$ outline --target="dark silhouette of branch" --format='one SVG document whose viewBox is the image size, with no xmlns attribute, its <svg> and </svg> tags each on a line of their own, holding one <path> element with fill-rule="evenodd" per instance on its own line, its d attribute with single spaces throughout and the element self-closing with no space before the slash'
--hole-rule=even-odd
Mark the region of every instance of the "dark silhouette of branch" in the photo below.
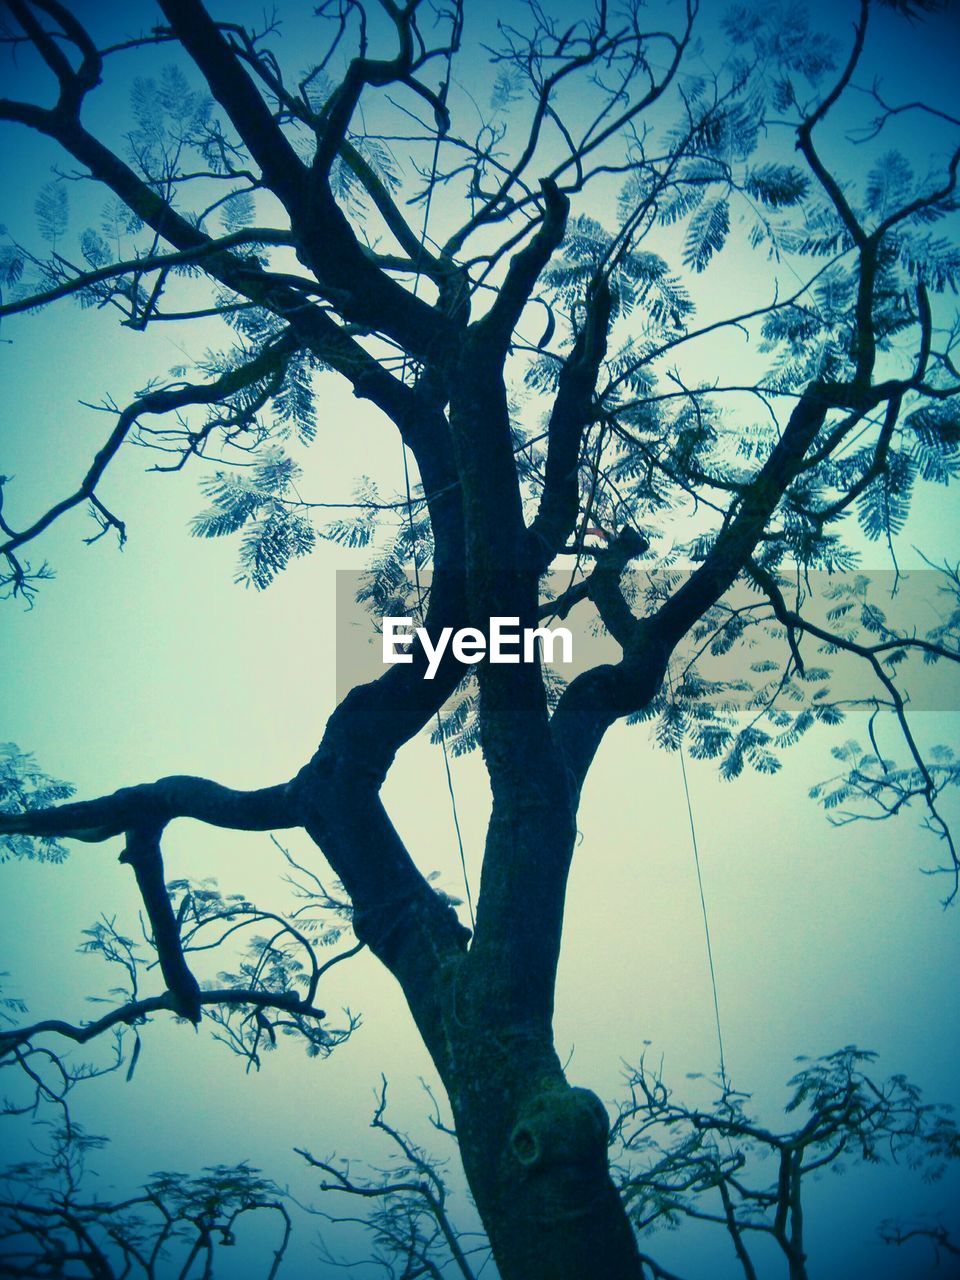
<svg viewBox="0 0 960 1280">
<path fill-rule="evenodd" d="M 32 1160 L 0 1174 L 0 1243 L 7 1275 L 38 1278 L 60 1273 L 97 1280 L 118 1280 L 133 1276 L 156 1280 L 173 1266 L 183 1276 L 196 1266 L 204 1267 L 204 1274 L 212 1274 L 221 1248 L 237 1245 L 237 1228 L 248 1215 L 278 1219 L 275 1247 L 253 1251 L 264 1254 L 261 1264 L 264 1280 L 275 1280 L 288 1249 L 293 1225 L 285 1192 L 249 1165 L 212 1166 L 193 1176 L 167 1172 L 155 1174 L 139 1193 L 118 1200 L 89 1195 L 85 1187 L 91 1155 L 103 1147 L 106 1140 L 89 1134 L 69 1120 L 53 1133 L 48 1149 Z"/>
<path fill-rule="evenodd" d="M 369 593 L 373 605 L 401 596 L 412 558 L 418 610 L 430 639 L 501 616 L 527 625 L 587 605 L 620 649 L 617 660 L 582 672 L 559 693 L 538 662 L 479 663 L 473 685 L 450 652 L 428 681 L 425 645 L 340 701 L 312 758 L 283 785 L 239 793 L 202 778 L 168 778 L 77 803 L 17 757 L 4 763 L 0 833 L 18 856 L 62 857 L 58 836 L 96 842 L 123 834 L 145 912 L 144 934 L 167 991 L 143 995 L 139 954 L 108 918 L 89 932 L 89 945 L 125 971 L 126 999 L 88 1027 L 47 1019 L 1 1040 L 38 1097 L 41 1034 L 81 1041 L 131 1026 L 161 1010 L 208 1022 L 250 1064 L 288 1032 L 322 1055 L 342 1034 L 317 1027 L 321 975 L 364 945 L 394 974 L 450 1097 L 472 1190 L 504 1277 L 667 1274 L 639 1253 L 609 1170 L 605 1108 L 588 1090 L 570 1087 L 551 1041 L 554 993 L 581 789 L 607 730 L 622 717 L 655 717 L 662 742 L 679 747 L 686 733 L 733 778 L 745 762 L 772 773 L 778 749 L 818 720 L 836 724 L 844 700 L 812 697 L 776 738 L 770 731 L 795 677 L 818 681 L 802 642 L 853 654 L 874 674 L 911 757 L 906 771 L 885 763 L 870 719 L 871 764 L 853 764 L 849 795 L 889 816 L 919 798 L 960 869 L 937 797 L 958 771 L 921 753 L 895 669 L 903 654 L 956 659 L 950 620 L 921 635 L 836 633 L 809 618 L 799 586 L 787 604 L 787 576 L 849 566 L 853 547 L 840 536 L 855 511 L 866 539 L 884 538 L 893 557 L 914 482 L 956 475 L 958 368 L 943 293 L 957 284 L 956 255 L 922 228 L 952 210 L 960 151 L 950 144 L 945 174 L 918 188 L 897 159 L 853 182 L 821 138 L 842 113 L 867 57 L 868 0 L 862 0 L 849 54 L 824 93 L 817 80 L 828 59 L 805 59 L 765 13 L 714 74 L 687 61 L 698 7 L 690 0 L 664 30 L 636 3 L 559 19 L 537 5 L 500 24 L 491 55 L 499 77 L 491 106 L 464 120 L 457 70 L 464 30 L 461 4 L 438 13 L 430 35 L 423 5 L 385 0 L 376 23 L 359 0 L 321 10 L 325 36 L 313 65 L 293 77 L 263 31 L 213 19 L 201 0 L 160 0 L 166 25 L 100 51 L 85 23 L 54 0 L 10 0 L 10 51 L 31 50 L 56 97 L 0 101 L 0 118 L 57 144 L 90 182 L 112 194 L 135 224 L 132 253 L 87 237 L 78 256 L 62 249 L 66 186 L 46 189 L 36 212 L 49 255 L 11 245 L 3 266 L 7 316 L 72 295 L 116 308 L 130 331 L 176 317 L 221 316 L 241 337 L 187 383 L 150 389 L 127 406 L 77 488 L 20 532 L 1 514 L 8 592 L 27 594 L 44 574 L 16 557 L 68 510 L 89 500 L 101 534 L 126 528 L 97 491 L 105 470 L 128 439 L 167 451 L 174 471 L 203 456 L 245 462 L 204 482 L 214 507 L 195 522 L 205 537 L 240 533 L 242 579 L 261 588 L 320 536 L 377 549 Z M 751 1232 L 766 1232 L 799 1280 L 805 1269 L 800 1180 L 856 1141 L 897 1144 L 911 1098 L 875 1087 L 852 1052 L 802 1075 L 811 1119 L 787 1135 L 761 1129 L 728 1092 L 715 1113 L 680 1111 L 642 1075 L 631 1122 L 684 1126 L 688 1142 L 642 1183 L 642 1195 L 724 1228 L 749 1280 Z M 454 692 L 469 703 L 493 798 L 473 937 L 394 828 L 380 792 L 398 751 L 437 717 Z M 304 829 L 340 881 L 331 895 L 298 863 L 298 880 L 358 941 L 322 966 L 304 919 L 165 881 L 161 844 L 166 825 L 182 816 L 234 830 Z M 314 530 L 282 434 L 314 435 L 316 380 L 333 372 L 377 410 L 413 457 L 400 505 L 363 495 L 361 521 Z M 341 1191 L 375 1203 L 404 1274 L 438 1274 L 434 1245 L 468 1278 L 472 1264 L 444 1213 L 444 1185 L 427 1158 L 384 1119 L 385 1091 L 375 1118 L 410 1172 L 390 1184 L 362 1183 L 318 1161 Z M 110 56 L 174 42 L 215 102 L 164 128 L 121 134 L 86 108 Z M 780 302 L 732 305 L 695 323 L 694 281 L 724 249 L 741 213 L 753 243 L 802 283 Z M 765 626 L 787 638 L 773 675 L 751 682 L 754 706 L 710 708 L 704 667 Z M 739 334 L 772 359 L 754 379 L 676 368 L 719 334 Z M 754 1186 L 741 1155 L 721 1150 L 718 1139 L 772 1151 L 777 1185 Z M 208 953 L 245 943 L 238 970 L 209 989 L 193 972 Z M 544 600 L 543 575 L 562 555 L 576 558 L 567 589 Z M 596 219 L 578 197 L 620 187 L 617 211 Z M 654 581 L 637 586 L 625 570 L 647 555 Z M 671 267 L 668 225 L 679 228 L 683 277 Z M 803 161 L 776 150 L 775 117 Z M 752 581 L 762 598 L 742 605 L 731 594 Z M 209 1241 L 198 1236 L 189 1262 L 210 1262 Z M 438 199 L 449 202 L 441 239 L 432 215 Z"/>
</svg>

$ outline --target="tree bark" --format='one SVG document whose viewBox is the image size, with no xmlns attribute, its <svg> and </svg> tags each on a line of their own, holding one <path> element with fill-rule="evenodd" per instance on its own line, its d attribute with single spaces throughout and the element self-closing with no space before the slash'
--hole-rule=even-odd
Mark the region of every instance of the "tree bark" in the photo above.
<svg viewBox="0 0 960 1280">
<path fill-rule="evenodd" d="M 608 1120 L 603 1104 L 594 1093 L 567 1083 L 548 1033 L 506 1025 L 467 1035 L 455 1044 L 456 1062 L 448 1086 L 465 1171 L 503 1280 L 583 1280 L 591 1275 L 610 1280 L 639 1280 L 642 1272 L 633 1232 L 609 1172 L 607 1157 Z"/>
<path fill-rule="evenodd" d="M 480 920 L 474 947 L 449 958 L 432 982 L 423 970 L 400 975 L 408 1003 L 448 1093 L 466 1175 L 503 1280 L 581 1280 L 594 1274 L 608 1280 L 640 1280 L 642 1270 L 632 1228 L 610 1174 L 608 1159 L 608 1116 L 601 1100 L 589 1090 L 568 1084 L 552 1041 L 553 1002 L 565 886 L 576 837 L 575 804 L 558 802 L 557 785 L 524 793 L 522 805 L 495 804 L 488 835 L 482 900 L 490 913 L 487 931 Z M 499 887 L 490 883 L 491 868 L 539 868 L 540 879 L 517 882 L 507 874 Z"/>
</svg>

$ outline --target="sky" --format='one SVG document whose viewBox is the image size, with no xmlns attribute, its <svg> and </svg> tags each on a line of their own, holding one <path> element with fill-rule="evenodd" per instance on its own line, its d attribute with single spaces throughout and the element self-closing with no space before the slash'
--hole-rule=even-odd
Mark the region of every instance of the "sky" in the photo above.
<svg viewBox="0 0 960 1280">
<path fill-rule="evenodd" d="M 262 594 L 234 585 L 235 544 L 191 538 L 187 523 L 204 503 L 194 475 L 148 475 L 149 456 L 128 449 L 104 484 L 103 499 L 127 521 L 130 539 L 120 554 L 108 538 L 86 548 L 90 522 L 79 512 L 52 529 L 39 550 L 58 571 L 29 612 L 8 601 L 0 618 L 0 740 L 13 740 L 87 797 L 167 773 L 200 773 L 241 788 L 291 777 L 312 753 L 335 701 L 335 571 L 362 567 L 363 556 L 323 542 Z M 806 791 L 831 771 L 829 730 L 793 748 L 780 775 L 722 783 L 710 762 L 687 764 L 711 932 L 727 1069 L 736 1086 L 753 1093 L 760 1116 L 773 1125 L 798 1054 L 818 1055 L 852 1042 L 879 1052 L 879 1073 L 905 1072 L 935 1101 L 956 1101 L 960 1029 L 954 979 L 960 959 L 957 910 L 940 910 L 941 883 L 919 874 L 939 853 L 913 819 L 833 828 Z M 649 1045 L 680 1097 L 706 1087 L 685 1077 L 717 1069 L 716 1028 L 680 759 L 657 750 L 644 727 L 617 726 L 606 738 L 581 805 L 557 997 L 556 1042 L 571 1079 L 612 1102 L 622 1092 L 622 1070 Z M 324 1063 L 286 1044 L 253 1075 L 208 1036 L 162 1022 L 150 1026 L 134 1080 L 111 1077 L 77 1090 L 74 1112 L 89 1130 L 110 1135 L 98 1186 L 127 1191 L 155 1170 L 250 1160 L 312 1205 L 321 1201 L 293 1146 L 377 1161 L 383 1153 L 367 1129 L 381 1072 L 390 1079 L 391 1119 L 436 1148 L 419 1079 L 435 1079 L 394 983 L 364 954 L 332 971 L 320 1001 L 332 1013 L 346 1006 L 362 1014 L 361 1028 Z M 6 493 L 10 520 L 39 510 L 69 487 L 109 428 L 106 417 L 82 406 L 112 395 L 120 402 L 217 335 L 121 331 L 109 317 L 63 304 L 43 314 L 3 321 L 1 336 L 0 470 L 16 479 Z M 32 1016 L 86 1017 L 85 996 L 108 985 L 96 959 L 76 953 L 81 934 L 102 913 L 134 926 L 138 901 L 115 842 L 75 846 L 65 865 L 11 864 L 1 867 L 0 934 L 9 992 L 28 998 Z M 825 1178 L 807 1192 L 810 1251 L 819 1277 L 924 1275 L 925 1252 L 903 1256 L 878 1244 L 875 1224 L 895 1212 L 948 1207 L 958 1182 L 923 1188 L 897 1167 Z M 318 384 L 321 426 L 305 464 L 310 496 L 348 501 L 357 474 L 375 474 L 385 489 L 403 484 L 396 438 L 331 377 Z M 419 864 L 453 894 L 463 887 L 441 756 L 420 738 L 403 749 L 384 787 L 385 804 Z M 267 836 L 226 833 L 180 821 L 164 840 L 168 875 L 208 876 L 265 904 L 284 902 L 281 858 Z M 926 93 L 949 110 L 957 31 L 956 15 L 929 29 L 882 27 L 878 52 L 894 90 L 919 71 Z M 54 150 L 3 125 L 0 148 L 19 179 L 5 194 L 1 219 L 25 234 L 36 192 L 56 159 Z M 648 1240 L 649 1251 L 692 1280 L 737 1275 L 727 1240 L 686 1228 Z M 480 759 L 472 755 L 451 762 L 469 876 L 475 887 L 489 799 Z M 901 541 L 907 563 L 915 541 L 933 558 L 957 554 L 953 489 L 933 494 Z M 746 293 L 767 288 L 763 269 L 735 257 L 705 294 L 704 306 L 723 305 L 733 275 Z M 316 1259 L 315 1221 L 299 1222 L 287 1275 L 329 1273 Z M 957 712 L 918 714 L 918 731 L 926 742 L 957 740 Z M 367 1279 L 363 1241 L 333 1231 L 329 1241 Z M 266 1240 L 252 1233 L 229 1274 L 250 1276 Z M 291 852 L 319 863 L 306 838 L 290 835 Z M 20 1128 L 9 1139 L 16 1152 L 33 1139 Z M 116 102 L 107 96 L 97 110 L 105 121 Z"/>
</svg>

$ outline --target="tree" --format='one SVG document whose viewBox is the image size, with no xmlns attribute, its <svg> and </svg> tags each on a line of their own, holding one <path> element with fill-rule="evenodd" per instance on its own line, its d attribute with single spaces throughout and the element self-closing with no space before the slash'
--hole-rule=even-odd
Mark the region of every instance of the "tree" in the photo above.
<svg viewBox="0 0 960 1280">
<path fill-rule="evenodd" d="M 101 536 L 126 530 L 97 487 L 127 442 L 161 450 L 161 471 L 212 461 L 199 536 L 240 536 L 240 580 L 262 589 L 321 536 L 378 550 L 363 593 L 379 617 L 403 602 L 436 647 L 442 633 L 509 617 L 525 628 L 590 607 L 619 652 L 562 684 L 538 662 L 480 663 L 468 677 L 451 651 L 428 680 L 426 646 L 342 698 L 315 754 L 291 780 L 242 793 L 201 777 L 173 776 L 78 802 L 19 753 L 9 755 L 0 828 L 16 856 L 60 857 L 62 840 L 124 839 L 167 990 L 141 1001 L 123 940 L 108 922 L 92 941 L 128 969 L 134 987 L 115 1012 L 84 1028 L 46 1021 L 3 1033 L 4 1052 L 20 1066 L 46 1034 L 84 1039 L 166 1009 L 197 1025 L 205 1010 L 243 1010 L 239 1044 L 249 1054 L 280 1025 L 325 1046 L 314 1001 L 321 967 L 295 916 L 201 898 L 192 883 L 166 884 L 161 844 L 167 825 L 182 817 L 237 831 L 305 830 L 340 880 L 353 931 L 397 979 L 448 1095 L 468 1180 L 503 1277 L 639 1276 L 642 1266 L 629 1218 L 610 1175 L 607 1113 L 594 1093 L 568 1084 L 551 1037 L 554 989 L 580 793 L 607 730 L 621 718 L 654 719 L 661 744 L 719 760 L 724 776 L 779 768 L 779 753 L 816 723 L 836 724 L 853 698 L 827 693 L 815 653 L 859 658 L 874 681 L 866 744 L 836 749 L 843 772 L 822 794 L 840 817 L 893 815 L 916 803 L 939 843 L 951 900 L 960 866 L 941 797 L 959 770 L 949 750 L 922 752 L 899 678 L 912 661 L 958 660 L 958 575 L 944 566 L 948 611 L 922 635 L 917 617 L 900 626 L 868 596 L 864 577 L 840 578 L 826 620 L 816 613 L 811 572 L 852 570 L 859 540 L 893 540 L 904 526 L 914 485 L 955 476 L 958 443 L 955 292 L 958 252 L 944 232 L 955 209 L 958 122 L 940 109 L 866 93 L 865 145 L 882 144 L 906 113 L 924 121 L 937 153 L 921 179 L 899 152 L 883 152 L 861 180 L 849 180 L 831 125 L 849 123 L 874 21 L 916 19 L 931 3 L 860 3 L 846 47 L 834 51 L 802 17 L 735 10 L 699 50 L 694 3 L 653 16 L 632 3 L 566 19 L 533 5 L 499 26 L 493 106 L 474 133 L 452 71 L 474 37 L 462 7 L 321 5 L 317 30 L 327 43 L 304 71 L 274 49 L 275 30 L 215 19 L 198 0 L 160 0 L 161 25 L 110 44 L 58 0 L 7 0 L 7 48 L 34 67 L 22 96 L 0 100 L 0 119 L 51 139 L 109 201 L 99 225 L 69 240 L 69 172 L 42 190 L 35 209 L 43 253 L 11 238 L 3 254 L 5 318 L 72 297 L 138 331 L 220 317 L 232 330 L 231 345 L 151 383 L 123 409 L 79 485 L 22 526 L 2 513 L 7 593 L 31 601 L 49 570 L 24 551 L 73 508 L 89 505 Z M 455 750 L 481 745 L 493 800 L 475 919 L 469 930 L 411 857 L 379 797 L 397 751 L 429 725 Z M 417 468 L 406 493 L 386 502 L 366 485 L 351 517 L 315 529 L 292 451 L 316 435 L 316 380 L 341 377 L 395 429 Z M 753 251 L 766 254 L 773 301 L 696 323 L 692 281 L 718 263 L 742 214 Z M 276 928 L 225 989 L 202 989 L 187 957 L 210 918 L 227 933 L 239 914 Z M 157 48 L 178 58 L 160 77 L 134 80 L 130 131 L 89 125 L 96 99 L 121 61 Z M 770 366 L 735 383 L 713 373 L 710 340 L 728 328 L 746 331 Z M 780 638 L 779 662 L 717 671 L 766 627 Z M 587 191 L 616 198 L 616 222 L 586 212 Z M 306 995 L 291 977 L 292 945 L 307 959 Z M 546 576 L 559 559 L 574 565 L 561 591 Z M 900 758 L 880 743 L 887 720 L 901 737 Z"/>
<path fill-rule="evenodd" d="M 902 1075 L 878 1082 L 868 1073 L 875 1055 L 850 1046 L 814 1061 L 801 1059 L 787 1107 L 793 1127 L 779 1132 L 762 1127 L 748 1113 L 749 1096 L 725 1086 L 712 1107 L 698 1109 L 674 1102 L 660 1074 L 642 1061 L 627 1077 L 628 1092 L 610 1132 L 611 1164 L 620 1195 L 641 1240 L 659 1227 L 688 1219 L 724 1229 L 745 1280 L 759 1276 L 755 1241 L 773 1241 L 792 1280 L 808 1279 L 805 1230 L 807 1184 L 825 1171 L 840 1172 L 841 1160 L 863 1163 L 905 1162 L 934 1182 L 960 1154 L 960 1136 L 947 1108 L 922 1103 L 920 1091 Z M 237 1225 L 249 1214 L 275 1217 L 280 1234 L 252 1251 L 267 1280 L 273 1280 L 283 1261 L 293 1230 L 292 1197 L 247 1165 L 206 1167 L 198 1177 L 158 1172 L 139 1193 L 116 1202 L 86 1190 L 88 1158 L 106 1142 L 83 1131 L 66 1112 L 44 1155 L 9 1168 L 0 1187 L 0 1272 L 14 1276 L 88 1275 L 100 1279 L 131 1274 L 187 1276 L 195 1266 L 213 1275 L 217 1248 L 238 1245 Z M 355 1212 L 312 1210 L 335 1224 L 357 1226 L 367 1236 L 370 1259 L 390 1276 L 452 1276 L 475 1280 L 489 1263 L 491 1249 L 481 1233 L 467 1231 L 449 1208 L 447 1164 L 387 1121 L 387 1081 L 383 1078 L 371 1124 L 387 1150 L 389 1163 L 357 1171 L 355 1162 L 298 1152 L 320 1177 L 325 1200 L 345 1204 Z M 897 1247 L 928 1239 L 938 1256 L 958 1253 L 944 1222 L 881 1225 L 882 1240 Z M 655 1280 L 675 1280 L 674 1274 L 642 1252 L 643 1271 Z M 431 1093 L 433 1130 L 456 1140 Z M 329 1268 L 349 1268 L 357 1264 L 324 1249 L 321 1256 Z"/>
<path fill-rule="evenodd" d="M 291 1222 L 282 1191 L 249 1166 L 207 1168 L 195 1178 L 168 1172 L 158 1173 L 140 1193 L 118 1203 L 86 1195 L 83 1183 L 90 1155 L 106 1142 L 68 1122 L 54 1132 L 46 1159 L 26 1161 L 6 1171 L 0 1198 L 0 1240 L 3 1244 L 2 1273 L 11 1276 L 49 1277 L 70 1274 L 107 1280 L 131 1274 L 150 1278 L 165 1274 L 188 1274 L 196 1265 L 212 1276 L 218 1249 L 237 1245 L 237 1228 L 247 1216 L 259 1214 L 276 1219 L 275 1246 L 263 1260 L 262 1275 L 272 1280 L 279 1271 L 290 1238 Z"/>
<path fill-rule="evenodd" d="M 824 1170 L 838 1171 L 842 1158 L 859 1164 L 904 1160 L 934 1181 L 960 1153 L 960 1137 L 947 1109 L 923 1104 L 918 1089 L 902 1076 L 877 1082 L 868 1074 L 874 1055 L 849 1046 L 815 1061 L 801 1060 L 787 1107 L 793 1127 L 779 1133 L 763 1128 L 748 1113 L 749 1096 L 725 1086 L 713 1106 L 700 1110 L 674 1101 L 660 1074 L 643 1061 L 627 1075 L 627 1098 L 621 1105 L 610 1135 L 611 1162 L 621 1198 L 641 1239 L 659 1226 L 694 1220 L 724 1229 L 745 1280 L 755 1280 L 760 1273 L 754 1245 L 757 1239 L 774 1241 L 789 1280 L 809 1280 L 804 1233 L 806 1186 Z M 445 1264 L 466 1280 L 479 1275 L 488 1252 L 483 1243 L 457 1231 L 447 1211 L 443 1165 L 386 1122 L 387 1087 L 384 1081 L 372 1123 L 400 1150 L 397 1164 L 366 1177 L 303 1152 L 309 1163 L 327 1176 L 320 1189 L 370 1206 L 364 1221 L 390 1274 L 441 1276 Z M 922 1236 L 947 1253 L 957 1250 L 942 1222 L 911 1228 L 885 1222 L 881 1232 L 886 1243 L 901 1245 Z M 643 1252 L 643 1273 L 655 1280 L 675 1280 L 673 1274 Z M 435 1106 L 434 1127 L 453 1136 Z"/>
</svg>

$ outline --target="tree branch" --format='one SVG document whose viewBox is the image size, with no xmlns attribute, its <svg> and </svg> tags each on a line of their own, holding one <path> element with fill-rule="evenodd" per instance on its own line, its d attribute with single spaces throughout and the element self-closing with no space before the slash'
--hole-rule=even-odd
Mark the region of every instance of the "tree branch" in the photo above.
<svg viewBox="0 0 960 1280">
<path fill-rule="evenodd" d="M 215 826 L 233 830 L 266 831 L 300 825 L 290 783 L 249 791 L 236 791 L 202 777 L 177 775 L 119 790 L 105 797 L 19 813 L 0 813 L 0 832 L 42 836 L 59 836 L 93 843 L 103 841 L 127 831 L 164 825 L 177 818 L 187 817 Z"/>
<path fill-rule="evenodd" d="M 568 197 L 562 194 L 552 180 L 545 179 L 540 183 L 544 206 L 543 218 L 531 242 L 511 258 L 506 276 L 489 311 L 473 326 L 484 345 L 489 343 L 491 352 L 497 355 L 505 352 L 513 332 L 539 275 L 562 240 L 570 205 Z"/>
<path fill-rule="evenodd" d="M 219 239 L 211 239 L 202 246 L 175 253 L 146 255 L 111 264 L 102 268 L 82 273 L 49 289 L 0 305 L 0 318 L 32 310 L 110 280 L 127 275 L 143 275 L 181 265 L 201 263 L 206 256 L 247 244 L 289 245 L 293 243 L 291 233 L 267 228 L 251 228 Z"/>
<path fill-rule="evenodd" d="M 244 366 L 230 370 L 206 385 L 190 384 L 174 389 L 149 392 L 135 400 L 120 413 L 116 424 L 108 439 L 98 452 L 78 489 L 52 506 L 30 526 L 18 533 L 11 532 L 6 541 L 0 544 L 0 553 L 7 556 L 48 529 L 59 517 L 89 499 L 95 501 L 95 490 L 107 468 L 119 451 L 134 424 L 143 416 L 161 414 L 187 407 L 216 403 L 281 368 L 284 362 L 298 347 L 288 330 L 281 338 L 267 347 Z"/>
<path fill-rule="evenodd" d="M 594 281 L 588 291 L 584 324 L 561 370 L 548 429 L 548 444 L 543 487 L 537 513 L 528 534 L 535 561 L 544 571 L 574 529 L 579 508 L 579 474 L 580 448 L 584 429 L 592 415 L 592 402 L 601 363 L 606 352 L 612 301 L 608 280 L 601 278 Z"/>
<path fill-rule="evenodd" d="M 159 0 L 159 4 L 180 42 L 201 71 L 213 95 L 222 107 L 263 174 L 267 184 L 291 211 L 302 207 L 307 171 L 221 30 L 198 0 Z"/>
</svg>

